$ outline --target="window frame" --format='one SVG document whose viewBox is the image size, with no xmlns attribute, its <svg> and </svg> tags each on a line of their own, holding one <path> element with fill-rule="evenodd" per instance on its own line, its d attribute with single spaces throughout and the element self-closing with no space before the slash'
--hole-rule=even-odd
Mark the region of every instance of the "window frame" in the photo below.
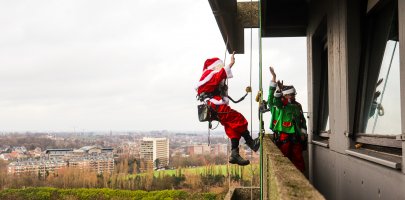
<svg viewBox="0 0 405 200">
<path fill-rule="evenodd" d="M 390 36 L 392 20 L 389 24 L 383 23 L 383 20 L 391 19 L 397 16 L 396 23 L 399 22 L 399 3 L 395 0 L 381 2 L 368 12 L 365 18 L 367 24 L 364 28 L 363 40 L 361 62 L 359 77 L 358 90 L 360 94 L 356 99 L 356 113 L 354 127 L 354 133 L 353 140 L 357 143 L 393 148 L 402 148 L 402 141 L 398 140 L 398 135 L 402 134 L 400 133 L 397 135 L 375 134 L 366 133 L 360 130 L 366 130 L 366 122 L 365 122 L 367 107 L 371 105 L 371 101 L 367 102 L 365 101 L 372 99 L 372 94 L 371 89 L 375 87 L 373 79 L 378 79 L 387 42 Z M 402 111 L 405 110 L 403 106 L 404 105 L 403 90 L 401 86 L 401 103 Z M 404 73 L 403 67 L 401 67 L 401 52 L 399 56 L 400 62 L 400 74 Z M 403 116 L 401 116 L 401 132 L 404 132 Z M 396 25 L 398 28 L 398 38 L 401 33 L 397 23 Z M 402 86 L 404 83 L 400 76 L 400 85 Z M 384 41 L 383 38 L 375 38 L 378 37 L 383 37 L 386 36 Z M 382 28 L 379 26 L 386 26 L 386 28 Z M 391 8 L 393 12 L 389 12 Z M 382 17 L 389 17 L 385 19 Z"/>
<path fill-rule="evenodd" d="M 314 74 L 313 76 L 314 80 L 312 85 L 314 93 L 313 104 L 314 123 L 313 125 L 314 131 L 312 142 L 314 144 L 325 147 L 329 147 L 330 126 L 328 130 L 323 129 L 327 124 L 329 113 L 329 72 L 329 68 L 328 57 L 329 51 L 328 47 L 327 22 L 327 17 L 325 16 L 321 21 L 318 26 L 312 38 L 312 58 Z"/>
</svg>

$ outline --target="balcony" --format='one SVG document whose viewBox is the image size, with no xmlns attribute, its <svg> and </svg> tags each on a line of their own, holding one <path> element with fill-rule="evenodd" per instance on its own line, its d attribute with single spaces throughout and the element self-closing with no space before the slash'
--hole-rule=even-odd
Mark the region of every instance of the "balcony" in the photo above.
<svg viewBox="0 0 405 200">
<path fill-rule="evenodd" d="M 269 135 L 265 135 L 263 143 L 263 177 L 262 175 L 263 183 L 263 199 L 308 199 L 321 200 L 325 199 L 310 183 L 306 177 L 285 157 L 283 155 L 274 143 L 270 139 Z M 225 198 L 229 200 L 238 199 L 260 199 L 260 187 L 252 188 L 242 187 L 240 188 L 231 188 Z"/>
</svg>

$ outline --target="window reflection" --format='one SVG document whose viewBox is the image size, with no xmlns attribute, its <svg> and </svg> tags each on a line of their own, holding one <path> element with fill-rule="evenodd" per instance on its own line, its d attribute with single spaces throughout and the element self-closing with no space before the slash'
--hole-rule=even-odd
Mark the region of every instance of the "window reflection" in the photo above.
<svg viewBox="0 0 405 200">
<path fill-rule="evenodd" d="M 328 115 L 325 127 L 323 130 L 328 131 L 330 130 L 329 123 L 329 115 Z"/>
<path fill-rule="evenodd" d="M 401 119 L 400 96 L 399 63 L 399 49 L 397 41 L 389 40 L 386 45 L 383 60 L 376 85 L 372 104 L 369 112 L 369 116 L 366 128 L 366 133 L 373 134 L 396 135 L 401 133 Z"/>
</svg>

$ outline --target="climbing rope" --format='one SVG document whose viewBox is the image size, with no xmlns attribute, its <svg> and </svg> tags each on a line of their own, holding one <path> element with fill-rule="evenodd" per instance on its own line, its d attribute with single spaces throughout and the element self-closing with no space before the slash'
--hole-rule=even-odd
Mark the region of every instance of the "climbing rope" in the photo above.
<svg viewBox="0 0 405 200">
<path fill-rule="evenodd" d="M 252 41 L 253 31 L 252 24 L 251 24 L 250 33 L 250 62 L 249 87 L 253 86 L 252 85 L 252 57 L 253 59 L 252 52 Z M 252 113 L 253 109 L 253 99 L 252 92 L 250 92 L 250 131 L 252 139 L 253 137 L 253 117 Z M 253 176 L 253 166 L 251 163 L 250 167 L 251 177 L 251 188 L 250 192 L 251 200 L 253 199 Z M 250 3 L 250 24 L 253 20 L 253 0 L 251 0 Z M 253 151 L 251 151 L 250 158 L 252 161 L 253 159 Z"/>
<path fill-rule="evenodd" d="M 245 89 L 247 93 L 240 99 L 238 101 L 234 101 L 233 99 L 228 96 L 232 102 L 237 103 L 243 100 L 247 95 L 250 91 L 250 133 L 252 138 L 253 136 L 253 98 L 251 89 L 252 85 L 252 70 L 253 44 L 253 29 L 251 24 L 250 33 L 250 64 L 249 83 L 249 87 Z M 260 24 L 259 33 L 259 81 L 260 94 L 262 90 L 262 72 L 261 67 L 262 69 L 261 62 L 262 58 L 261 57 L 261 22 L 260 17 L 261 13 L 260 0 L 259 3 L 259 20 Z M 260 131 L 258 136 L 260 137 L 260 167 L 259 165 L 260 171 L 260 185 L 261 195 L 260 199 L 262 199 L 262 160 L 262 146 L 263 126 L 262 128 L 263 123 L 262 114 L 260 114 Z M 228 187 L 229 189 L 231 185 L 230 170 L 229 161 L 227 164 Z M 229 39 L 227 35 L 225 48 L 224 59 L 224 63 L 226 63 L 227 50 Z M 252 16 L 253 8 L 253 1 L 251 0 L 251 11 L 250 15 L 251 19 L 251 23 L 253 20 L 253 14 Z M 251 188 L 253 187 L 253 168 L 251 164 Z M 211 127 L 210 123 L 208 130 L 208 140 L 210 144 L 210 133 Z M 228 137 L 228 142 L 227 157 L 229 157 L 229 149 L 230 141 Z M 253 190 L 251 189 L 251 200 L 253 197 Z M 251 161 L 253 158 L 253 153 L 251 150 Z M 262 99 L 261 97 L 259 103 L 262 104 Z M 228 79 L 226 79 L 226 85 L 228 85 Z M 243 173 L 243 166 L 240 172 Z"/>
<path fill-rule="evenodd" d="M 259 113 L 260 117 L 259 123 L 259 127 L 260 149 L 260 193 L 260 199 L 263 199 L 263 149 L 263 137 L 264 133 L 263 128 L 263 115 L 260 111 Z M 259 39 L 259 93 L 262 94 L 263 89 L 262 84 L 262 29 L 261 10 L 261 0 L 258 1 L 259 21 L 259 31 L 258 35 Z M 259 100 L 259 105 L 261 105 L 263 100 L 262 96 L 261 94 Z"/>
<path fill-rule="evenodd" d="M 227 162 L 227 168 L 228 184 L 228 191 L 230 188 L 230 174 L 229 170 L 230 170 L 229 162 Z M 227 48 L 229 40 L 228 36 L 227 34 L 227 38 L 225 46 L 224 59 L 224 63 L 223 61 L 224 65 L 226 62 Z M 227 158 L 229 158 L 230 154 L 229 152 L 230 148 L 230 140 L 228 136 L 227 154 Z M 226 82 L 228 81 L 227 79 Z"/>
<path fill-rule="evenodd" d="M 223 63 L 225 64 L 226 62 L 227 48 L 229 40 L 229 39 L 227 34 L 227 38 L 225 46 L 224 59 Z"/>
</svg>

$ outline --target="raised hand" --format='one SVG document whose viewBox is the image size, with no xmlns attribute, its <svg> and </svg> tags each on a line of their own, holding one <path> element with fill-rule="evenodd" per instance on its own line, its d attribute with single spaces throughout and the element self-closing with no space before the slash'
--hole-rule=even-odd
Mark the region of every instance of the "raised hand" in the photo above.
<svg viewBox="0 0 405 200">
<path fill-rule="evenodd" d="M 276 74 L 273 67 L 271 65 L 269 68 L 270 70 L 271 75 L 272 73 L 272 81 L 275 82 L 276 82 Z"/>
<path fill-rule="evenodd" d="M 235 58 L 234 57 L 235 52 L 234 50 L 231 56 L 230 61 L 230 62 L 229 66 L 232 67 L 233 66 L 235 62 Z"/>
<path fill-rule="evenodd" d="M 280 82 L 278 79 L 277 84 L 279 89 L 282 90 L 284 86 L 283 84 L 283 80 Z"/>
</svg>

